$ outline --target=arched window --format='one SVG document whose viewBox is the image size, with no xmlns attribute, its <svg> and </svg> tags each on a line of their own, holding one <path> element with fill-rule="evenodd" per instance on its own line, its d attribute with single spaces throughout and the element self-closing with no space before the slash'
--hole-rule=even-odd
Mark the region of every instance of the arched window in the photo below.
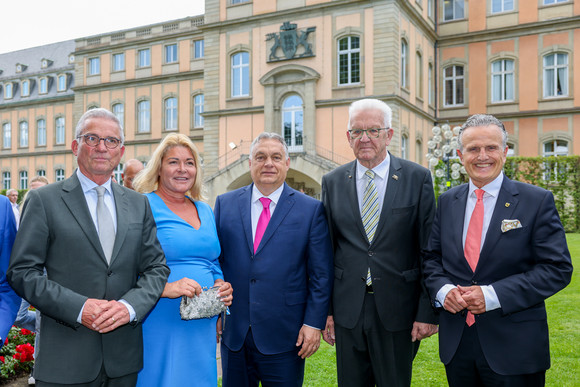
<svg viewBox="0 0 580 387">
<path fill-rule="evenodd" d="M 543 143 L 543 157 L 556 156 L 568 156 L 568 142 L 564 140 L 551 140 Z"/>
<path fill-rule="evenodd" d="M 55 180 L 56 182 L 61 181 L 65 179 L 65 173 L 64 169 L 57 169 L 55 172 Z"/>
<path fill-rule="evenodd" d="M 249 96 L 249 77 L 250 73 L 249 68 L 249 52 L 239 52 L 231 56 L 231 97 L 240 97 Z"/>
<path fill-rule="evenodd" d="M 19 175 L 20 179 L 20 182 L 19 187 L 21 189 L 28 189 L 28 172 L 26 171 L 20 171 Z"/>
<path fill-rule="evenodd" d="M 115 103 L 112 107 L 112 111 L 113 113 L 117 118 L 120 122 L 122 127 L 124 127 L 124 105 L 121 103 Z"/>
<path fill-rule="evenodd" d="M 409 142 L 407 134 L 402 134 L 401 137 L 401 158 L 406 159 L 408 159 L 409 155 L 409 148 L 408 150 L 409 145 L 408 142 Z"/>
<path fill-rule="evenodd" d="M 405 40 L 401 40 L 401 87 L 406 88 L 408 88 L 408 59 L 409 61 L 408 54 L 408 45 L 406 41 Z"/>
<path fill-rule="evenodd" d="M 423 98 L 423 65 L 422 56 L 420 52 L 416 52 L 416 66 L 415 70 L 416 76 L 416 91 L 417 97 L 422 98 Z"/>
<path fill-rule="evenodd" d="M 5 149 L 11 148 L 11 122 L 7 122 L 2 125 L 2 134 L 3 142 L 2 147 Z"/>
<path fill-rule="evenodd" d="M 138 133 L 145 133 L 150 132 L 150 126 L 151 128 L 150 119 L 150 100 L 143 100 L 138 102 L 137 107 Z"/>
<path fill-rule="evenodd" d="M 46 144 L 47 135 L 46 130 L 46 120 L 44 119 L 41 119 L 37 120 L 37 145 L 40 146 L 45 146 Z"/>
<path fill-rule="evenodd" d="M 515 84 L 514 75 L 514 60 L 503 59 L 494 62 L 491 64 L 492 92 L 492 102 L 499 102 L 514 101 L 514 88 Z"/>
<path fill-rule="evenodd" d="M 177 98 L 173 97 L 165 99 L 164 115 L 165 113 L 165 130 L 177 130 L 177 113 L 178 115 L 177 108 Z"/>
<path fill-rule="evenodd" d="M 341 38 L 338 42 L 338 84 L 341 85 L 360 84 L 360 37 L 356 36 L 349 36 Z"/>
<path fill-rule="evenodd" d="M 464 70 L 463 66 L 457 65 L 453 65 L 444 69 L 444 105 L 449 107 L 454 106 L 460 106 L 464 104 Z"/>
<path fill-rule="evenodd" d="M 63 117 L 57 117 L 55 120 L 55 143 L 59 145 L 61 145 L 65 143 L 65 118 Z"/>
<path fill-rule="evenodd" d="M 28 145 L 28 122 L 24 121 L 21 121 L 19 125 L 19 131 L 20 137 L 19 146 L 22 147 L 27 147 Z"/>
<path fill-rule="evenodd" d="M 301 152 L 303 149 L 303 100 L 297 95 L 291 95 L 285 99 L 282 105 L 282 119 L 283 135 L 290 151 L 295 152 Z"/>
<path fill-rule="evenodd" d="M 203 127 L 204 123 L 204 119 L 202 115 L 201 115 L 204 111 L 204 96 L 203 94 L 199 94 L 195 96 L 194 97 L 194 127 Z"/>
<path fill-rule="evenodd" d="M 543 61 L 544 71 L 543 69 L 544 93 L 544 97 L 559 97 L 568 95 L 568 54 L 564 53 L 555 53 L 544 56 Z"/>
<path fill-rule="evenodd" d="M 2 188 L 6 190 L 11 188 L 11 173 L 7 171 L 2 173 Z"/>
</svg>

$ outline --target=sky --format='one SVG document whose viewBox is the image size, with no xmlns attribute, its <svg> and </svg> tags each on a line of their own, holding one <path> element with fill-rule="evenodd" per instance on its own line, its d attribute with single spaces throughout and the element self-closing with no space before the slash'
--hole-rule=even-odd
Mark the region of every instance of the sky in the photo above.
<svg viewBox="0 0 580 387">
<path fill-rule="evenodd" d="M 127 29 L 192 16 L 196 16 L 204 13 L 205 0 L 100 0 L 96 1 L 78 0 L 39 0 L 17 1 L 3 0 L 1 6 L 2 20 L 0 24 L 0 54 L 62 41 Z"/>
</svg>

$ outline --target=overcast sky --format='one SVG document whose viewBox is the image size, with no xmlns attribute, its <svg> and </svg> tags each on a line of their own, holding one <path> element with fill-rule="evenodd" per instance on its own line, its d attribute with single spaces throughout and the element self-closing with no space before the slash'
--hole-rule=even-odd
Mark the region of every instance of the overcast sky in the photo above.
<svg viewBox="0 0 580 387">
<path fill-rule="evenodd" d="M 0 24 L 0 53 L 4 53 L 82 37 L 101 34 L 191 16 L 199 15 L 204 13 L 205 0 L 100 0 L 96 1 L 78 0 L 37 0 L 19 1 L 3 0 L 0 9 L 2 16 Z"/>
</svg>

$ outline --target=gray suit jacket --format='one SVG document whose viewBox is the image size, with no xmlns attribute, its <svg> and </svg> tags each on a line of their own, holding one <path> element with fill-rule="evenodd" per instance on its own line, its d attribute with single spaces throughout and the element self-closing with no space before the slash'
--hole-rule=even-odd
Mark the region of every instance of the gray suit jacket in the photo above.
<svg viewBox="0 0 580 387">
<path fill-rule="evenodd" d="M 356 190 L 356 161 L 342 166 L 324 176 L 322 182 L 322 199 L 327 213 L 334 250 L 334 287 L 331 313 L 336 323 L 348 329 L 354 328 L 362 309 L 366 286 L 367 267 L 370 267 L 373 279 L 373 286 L 379 317 L 385 329 L 391 331 L 411 329 L 414 321 L 437 324 L 437 319 L 422 281 L 421 249 L 426 247 L 435 210 L 432 180 L 428 170 L 417 164 L 391 156 L 387 185 L 381 214 L 373 242 L 369 244 L 361 219 Z"/>
<path fill-rule="evenodd" d="M 37 379 L 52 383 L 85 383 L 94 380 L 104 363 L 107 376 L 116 377 L 138 372 L 142 366 L 142 335 L 140 322 L 161 296 L 169 272 L 161 247 L 157 239 L 155 223 L 146 197 L 113 183 L 112 187 L 117 211 L 117 232 L 110 265 L 107 263 L 76 172 L 67 180 L 30 191 L 22 214 L 21 225 L 13 248 L 8 274 L 9 282 L 17 292 L 42 312 L 40 348 L 33 373 Z M 100 334 L 77 323 L 77 318 L 87 298 L 114 300 L 125 299 L 135 310 L 137 320 L 106 334 Z"/>
</svg>

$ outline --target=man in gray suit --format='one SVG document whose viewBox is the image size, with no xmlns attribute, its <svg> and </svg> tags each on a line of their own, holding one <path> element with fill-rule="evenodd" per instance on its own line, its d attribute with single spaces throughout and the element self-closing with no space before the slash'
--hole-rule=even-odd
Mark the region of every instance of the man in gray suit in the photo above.
<svg viewBox="0 0 580 387">
<path fill-rule="evenodd" d="M 156 226 L 146 197 L 111 182 L 111 175 L 124 153 L 122 128 L 117 118 L 106 109 L 93 109 L 85 113 L 78 122 L 71 148 L 77 158 L 78 170 L 66 180 L 31 191 L 24 206 L 20 227 L 12 253 L 8 274 L 9 282 L 17 292 L 40 310 L 42 315 L 40 351 L 33 371 L 37 386 L 52 386 L 66 384 L 85 386 L 135 386 L 138 371 L 142 366 L 142 336 L 140 323 L 161 295 L 169 273 L 161 247 L 156 236 Z"/>
<path fill-rule="evenodd" d="M 386 150 L 394 134 L 391 124 L 392 112 L 388 105 L 376 99 L 363 99 L 350 104 L 347 138 L 357 160 L 340 167 L 322 178 L 322 200 L 326 208 L 334 251 L 334 288 L 331 308 L 323 338 L 331 344 L 337 343 L 338 386 L 410 386 L 412 363 L 419 346 L 419 340 L 435 333 L 437 320 L 422 282 L 420 252 L 427 243 L 435 208 L 431 176 L 428 170 L 414 163 L 393 156 Z"/>
</svg>

